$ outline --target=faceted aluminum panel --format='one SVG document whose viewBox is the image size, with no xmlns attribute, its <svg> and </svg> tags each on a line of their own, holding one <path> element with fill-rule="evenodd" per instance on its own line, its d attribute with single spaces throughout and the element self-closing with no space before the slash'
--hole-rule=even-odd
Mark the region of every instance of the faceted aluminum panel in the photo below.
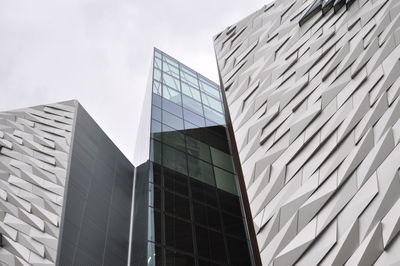
<svg viewBox="0 0 400 266">
<path fill-rule="evenodd" d="M 2 245 L 0 249 L 0 265 L 55 265 L 60 227 L 60 221 L 63 205 L 66 178 L 69 161 L 69 155 L 75 110 L 75 101 L 46 105 L 0 113 L 0 233 L 2 237 Z"/>
<path fill-rule="evenodd" d="M 400 61 L 400 2 L 395 0 L 318 1 L 312 0 L 276 0 L 224 30 L 214 38 L 216 56 L 222 83 L 229 107 L 247 189 L 261 257 L 263 265 L 391 265 L 400 263 L 399 242 L 399 214 L 400 180 L 398 170 L 400 166 Z"/>
</svg>

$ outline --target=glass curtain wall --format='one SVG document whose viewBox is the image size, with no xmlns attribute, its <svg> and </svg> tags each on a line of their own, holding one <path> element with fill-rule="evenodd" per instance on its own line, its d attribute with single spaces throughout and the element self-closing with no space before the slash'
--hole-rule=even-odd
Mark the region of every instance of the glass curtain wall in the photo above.
<svg viewBox="0 0 400 266">
<path fill-rule="evenodd" d="M 233 163 L 220 90 L 217 85 L 159 50 L 155 49 L 152 88 L 150 168 L 149 174 L 148 249 L 148 265 L 200 266 L 233 265 L 244 266 L 251 264 L 248 234 L 242 208 L 239 186 Z"/>
</svg>

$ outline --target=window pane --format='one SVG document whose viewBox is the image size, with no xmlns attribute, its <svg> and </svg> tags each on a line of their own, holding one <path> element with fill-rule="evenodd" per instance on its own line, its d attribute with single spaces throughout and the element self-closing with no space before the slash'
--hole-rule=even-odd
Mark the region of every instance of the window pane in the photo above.
<svg viewBox="0 0 400 266">
<path fill-rule="evenodd" d="M 152 139 L 151 143 L 150 154 L 150 159 L 154 162 L 161 164 L 161 143 L 153 139 Z"/>
<path fill-rule="evenodd" d="M 232 161 L 232 159 L 230 155 L 223 152 L 212 147 L 211 148 L 211 152 L 212 160 L 213 164 L 219 167 L 229 171 L 233 173 L 234 171 Z"/>
<path fill-rule="evenodd" d="M 166 62 L 171 65 L 177 68 L 179 67 L 179 65 L 177 61 L 167 56 L 164 56 L 163 58 L 164 62 Z"/>
<path fill-rule="evenodd" d="M 233 194 L 238 195 L 236 184 L 236 180 L 235 175 L 232 174 L 226 171 L 216 167 L 214 167 L 216 183 L 217 183 L 217 187 L 225 191 L 229 192 Z"/>
<path fill-rule="evenodd" d="M 179 80 L 174 78 L 171 76 L 165 73 L 163 74 L 163 78 L 164 84 L 165 84 L 170 87 L 178 91 L 180 91 Z"/>
<path fill-rule="evenodd" d="M 188 196 L 188 180 L 187 176 L 178 173 L 172 170 L 165 168 L 164 169 L 164 180 L 165 184 L 164 184 L 167 189 L 176 192 L 174 193 L 179 193 L 183 195 Z"/>
<path fill-rule="evenodd" d="M 165 200 L 164 198 L 165 210 L 166 212 L 171 214 L 185 219 L 190 220 L 190 211 L 189 200 L 186 198 L 167 191 L 164 192 Z"/>
<path fill-rule="evenodd" d="M 163 67 L 163 71 L 178 79 L 179 79 L 179 70 L 178 68 L 174 66 L 164 62 Z"/>
<path fill-rule="evenodd" d="M 185 174 L 187 174 L 187 166 L 186 157 L 185 153 L 179 151 L 166 145 L 163 145 L 163 165 L 178 172 Z"/>
<path fill-rule="evenodd" d="M 180 118 L 174 115 L 169 113 L 170 112 L 163 111 L 162 114 L 163 112 L 162 122 L 167 125 L 175 129 L 179 130 L 183 129 L 183 120 Z"/>
<path fill-rule="evenodd" d="M 152 106 L 152 118 L 158 121 L 161 121 L 161 109 L 153 105 Z"/>
<path fill-rule="evenodd" d="M 200 80 L 199 85 L 200 85 L 200 89 L 205 92 L 212 96 L 213 96 L 218 99 L 220 99 L 220 97 L 219 88 L 217 88 L 213 86 L 207 82 L 203 80 Z"/>
<path fill-rule="evenodd" d="M 197 140 L 190 137 L 187 137 L 187 150 L 189 154 L 195 157 L 199 158 L 208 162 L 211 162 L 210 152 L 210 148 L 208 145 L 201 142 Z"/>
<path fill-rule="evenodd" d="M 153 93 L 154 93 L 161 96 L 161 83 L 157 82 L 159 81 L 154 80 L 153 83 Z"/>
<path fill-rule="evenodd" d="M 186 151 L 185 150 L 185 138 L 184 134 L 180 133 L 180 132 L 165 125 L 164 124 L 162 128 L 163 134 L 162 132 L 163 142 L 180 150 Z"/>
<path fill-rule="evenodd" d="M 164 98 L 163 99 L 163 110 L 165 110 L 177 116 L 182 118 L 183 117 L 182 112 L 182 107 L 179 105 Z"/>
<path fill-rule="evenodd" d="M 157 106 L 157 107 L 161 108 L 161 99 L 160 95 L 154 94 L 153 92 L 152 97 L 152 101 L 153 105 Z"/>
<path fill-rule="evenodd" d="M 205 122 L 204 117 L 203 117 L 188 110 L 184 109 L 184 117 L 185 121 L 189 121 L 189 122 L 198 126 L 199 127 L 205 127 Z"/>
<path fill-rule="evenodd" d="M 193 76 L 183 71 L 181 73 L 181 79 L 190 85 L 196 88 L 198 88 L 198 81 L 196 77 L 197 76 Z"/>
<path fill-rule="evenodd" d="M 191 224 L 176 218 L 165 215 L 165 225 L 166 245 L 173 247 L 177 249 L 185 251 L 190 253 L 193 252 L 193 240 Z M 175 265 L 181 265 L 179 264 L 172 264 Z"/>
<path fill-rule="evenodd" d="M 183 104 L 184 108 L 185 108 L 194 112 L 198 114 L 203 115 L 203 112 L 201 103 L 196 101 L 191 98 L 184 95 L 182 95 L 183 100 Z"/>
<path fill-rule="evenodd" d="M 164 98 L 173 102 L 177 104 L 181 105 L 181 96 L 180 92 L 172 89 L 164 85 L 163 88 L 163 96 Z"/>
<path fill-rule="evenodd" d="M 219 124 L 225 124 L 225 119 L 223 114 L 219 113 L 216 111 L 206 106 L 204 106 L 204 113 L 206 118 L 211 120 Z"/>
<path fill-rule="evenodd" d="M 211 165 L 207 163 L 193 157 L 189 156 L 188 155 L 189 175 L 198 180 L 211 185 L 215 185 L 215 182 L 212 167 Z"/>
<path fill-rule="evenodd" d="M 204 104 L 222 113 L 223 113 L 222 105 L 221 102 L 211 97 L 204 93 L 202 93 L 202 100 L 203 104 Z"/>
<path fill-rule="evenodd" d="M 186 95 L 200 102 L 201 100 L 200 91 L 199 91 L 193 87 L 183 82 L 181 82 L 182 92 Z"/>
<path fill-rule="evenodd" d="M 155 57 L 154 60 L 154 66 L 160 69 L 161 69 L 161 62 L 160 58 Z"/>
<path fill-rule="evenodd" d="M 152 120 L 151 123 L 151 137 L 160 141 L 161 141 L 161 123 L 155 120 Z"/>
<path fill-rule="evenodd" d="M 154 79 L 160 82 L 161 82 L 161 71 L 157 69 L 154 69 L 153 76 L 154 74 Z"/>
</svg>

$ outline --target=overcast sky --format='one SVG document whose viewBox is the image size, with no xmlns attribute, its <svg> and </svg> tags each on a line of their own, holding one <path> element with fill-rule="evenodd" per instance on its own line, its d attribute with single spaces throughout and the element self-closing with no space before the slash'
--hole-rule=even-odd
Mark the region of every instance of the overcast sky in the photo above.
<svg viewBox="0 0 400 266">
<path fill-rule="evenodd" d="M 64 1 L 52 0 L 1 0 L 0 5 L 0 110 L 5 111 L 35 105 L 75 99 L 79 101 L 128 158 L 132 160 L 137 129 L 143 97 L 148 75 L 153 47 L 157 47 L 211 79 L 218 82 L 217 71 L 213 48 L 212 37 L 223 29 L 262 7 L 268 1 L 252 0 L 120 0 L 68 0 Z"/>
</svg>

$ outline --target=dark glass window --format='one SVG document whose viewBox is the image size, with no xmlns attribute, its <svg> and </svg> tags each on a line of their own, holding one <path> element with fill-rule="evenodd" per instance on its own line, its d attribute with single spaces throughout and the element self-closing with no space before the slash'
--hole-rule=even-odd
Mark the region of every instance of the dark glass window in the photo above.
<svg viewBox="0 0 400 266">
<path fill-rule="evenodd" d="M 221 206 L 221 209 L 226 212 L 230 213 L 237 216 L 241 216 L 241 207 L 239 199 L 237 196 L 231 194 L 218 189 L 218 193 Z"/>
<path fill-rule="evenodd" d="M 238 195 L 236 183 L 236 176 L 231 173 L 217 167 L 214 167 L 214 170 L 216 182 L 218 188 L 236 195 Z"/>
<path fill-rule="evenodd" d="M 193 205 L 194 215 L 194 219 L 196 223 L 202 225 L 221 231 L 221 226 L 220 215 L 217 209 L 211 207 L 200 203 L 194 202 Z"/>
<path fill-rule="evenodd" d="M 186 198 L 167 191 L 164 192 L 165 198 L 165 210 L 166 212 L 179 217 L 190 220 L 190 209 L 189 200 Z"/>
<path fill-rule="evenodd" d="M 164 167 L 164 177 L 165 187 L 169 190 L 183 195 L 188 196 L 188 181 L 187 177 L 176 172 L 168 169 Z"/>
<path fill-rule="evenodd" d="M 243 239 L 247 238 L 246 237 L 245 231 L 244 229 L 244 225 L 243 221 L 241 217 L 233 216 L 226 213 L 223 213 L 223 222 L 225 233 L 239 237 Z"/>
<path fill-rule="evenodd" d="M 213 164 L 217 166 L 233 173 L 234 172 L 232 163 L 232 159 L 230 155 L 226 153 L 212 147 L 211 148 L 211 153 Z"/>
<path fill-rule="evenodd" d="M 163 142 L 180 150 L 185 151 L 186 147 L 185 146 L 185 135 L 176 130 L 173 129 L 165 125 L 163 125 L 163 129 L 162 138 Z"/>
<path fill-rule="evenodd" d="M 227 241 L 228 251 L 229 253 L 231 264 L 235 266 L 251 265 L 249 254 L 249 250 L 245 241 L 243 241 L 229 237 L 228 236 Z"/>
<path fill-rule="evenodd" d="M 212 166 L 209 164 L 199 159 L 195 158 L 191 156 L 188 156 L 189 175 L 203 182 L 211 185 L 215 185 L 215 181 Z"/>
<path fill-rule="evenodd" d="M 191 225 L 190 223 L 171 216 L 165 215 L 165 235 L 166 245 L 186 252 L 193 253 L 193 238 Z"/>
<path fill-rule="evenodd" d="M 160 141 L 161 141 L 161 133 L 162 129 L 161 128 L 161 123 L 155 120 L 152 120 L 151 123 L 151 137 Z"/>
<path fill-rule="evenodd" d="M 202 142 L 188 136 L 187 139 L 187 150 L 189 154 L 193 156 L 201 159 L 208 162 L 211 162 L 210 149 L 209 145 L 205 144 Z"/>
<path fill-rule="evenodd" d="M 199 181 L 192 179 L 190 179 L 192 195 L 193 199 L 203 203 L 208 204 L 212 206 L 218 206 L 216 191 L 215 187 L 209 185 Z"/>
<path fill-rule="evenodd" d="M 183 152 L 177 150 L 166 145 L 163 145 L 163 165 L 178 172 L 185 174 L 187 174 L 187 165 L 186 154 Z"/>
<path fill-rule="evenodd" d="M 179 253 L 175 251 L 170 250 L 166 250 L 166 266 L 191 266 L 195 265 L 193 257 Z"/>
</svg>

